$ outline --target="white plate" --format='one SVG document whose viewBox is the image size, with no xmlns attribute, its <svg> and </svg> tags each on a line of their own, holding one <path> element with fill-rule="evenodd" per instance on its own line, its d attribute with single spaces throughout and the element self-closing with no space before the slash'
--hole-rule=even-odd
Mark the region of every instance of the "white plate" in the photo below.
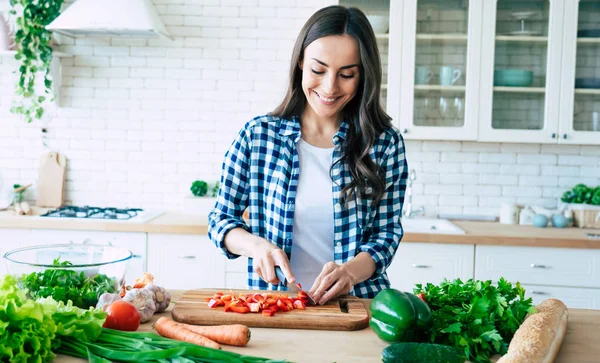
<svg viewBox="0 0 600 363">
<path fill-rule="evenodd" d="M 536 31 L 514 31 L 510 32 L 504 34 L 506 35 L 519 36 L 534 36 L 541 35 L 541 33 Z"/>
</svg>

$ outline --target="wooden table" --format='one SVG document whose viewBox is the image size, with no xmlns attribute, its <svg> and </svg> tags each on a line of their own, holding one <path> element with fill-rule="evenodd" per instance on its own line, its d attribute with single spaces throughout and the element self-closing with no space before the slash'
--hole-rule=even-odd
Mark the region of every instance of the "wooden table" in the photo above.
<svg viewBox="0 0 600 363">
<path fill-rule="evenodd" d="M 249 344 L 245 347 L 232 347 L 223 345 L 223 349 L 249 355 L 278 359 L 286 359 L 292 362 L 302 363 L 335 362 L 351 363 L 380 362 L 381 352 L 388 344 L 380 340 L 369 328 L 358 331 L 328 331 L 288 329 L 251 328 L 252 336 Z M 557 359 L 555 363 L 591 363 L 600 361 L 600 310 L 570 309 L 567 332 Z M 153 331 L 151 325 L 161 316 L 170 316 L 170 310 L 173 305 L 165 313 L 155 314 L 152 320 L 141 325 L 138 331 Z M 85 360 L 66 356 L 59 356 L 54 362 L 68 363 L 85 362 Z M 174 302 L 181 296 L 182 291 L 172 291 Z M 369 300 L 364 301 L 367 305 Z"/>
</svg>

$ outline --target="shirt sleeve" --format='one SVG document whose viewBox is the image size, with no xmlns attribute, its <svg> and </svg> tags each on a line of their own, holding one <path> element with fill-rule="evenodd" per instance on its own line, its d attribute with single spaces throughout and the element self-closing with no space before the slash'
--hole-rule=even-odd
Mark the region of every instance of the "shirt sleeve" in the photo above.
<svg viewBox="0 0 600 363">
<path fill-rule="evenodd" d="M 407 164 L 405 156 L 405 150 L 403 138 L 398 132 L 397 136 L 393 138 L 385 153 L 381 167 L 382 167 L 385 174 L 386 187 L 380 203 L 378 204 L 372 230 L 367 241 L 360 246 L 360 251 L 369 253 L 374 260 L 376 265 L 376 270 L 371 280 L 376 279 L 383 273 L 390 264 L 395 254 L 403 235 L 403 230 L 400 221 L 406 187 L 407 171 Z"/>
<path fill-rule="evenodd" d="M 220 187 L 216 202 L 208 217 L 208 236 L 228 259 L 234 259 L 240 256 L 230 253 L 226 248 L 224 244 L 224 237 L 231 229 L 241 227 L 249 231 L 249 228 L 243 219 L 243 213 L 248 204 L 248 195 L 250 167 L 250 157 L 249 136 L 248 127 L 244 127 L 240 131 L 225 154 L 224 160 L 222 166 L 222 173 L 220 181 Z"/>
</svg>

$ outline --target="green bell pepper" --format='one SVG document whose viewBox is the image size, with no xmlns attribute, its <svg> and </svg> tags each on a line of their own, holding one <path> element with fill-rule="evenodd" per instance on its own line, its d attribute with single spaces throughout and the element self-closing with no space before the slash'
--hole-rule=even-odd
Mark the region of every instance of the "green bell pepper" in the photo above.
<svg viewBox="0 0 600 363">
<path fill-rule="evenodd" d="M 376 334 L 381 339 L 388 342 L 407 342 L 419 340 L 421 335 L 431 329 L 432 323 L 432 314 L 428 305 L 421 299 L 412 293 L 404 292 L 391 288 L 380 291 L 372 301 L 370 307 L 371 317 L 369 323 L 371 328 Z"/>
</svg>

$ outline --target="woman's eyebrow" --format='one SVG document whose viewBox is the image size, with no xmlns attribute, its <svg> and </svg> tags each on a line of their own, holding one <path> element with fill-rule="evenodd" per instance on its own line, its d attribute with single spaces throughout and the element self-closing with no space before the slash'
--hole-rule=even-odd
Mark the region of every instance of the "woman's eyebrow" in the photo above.
<svg viewBox="0 0 600 363">
<path fill-rule="evenodd" d="M 359 64 L 349 64 L 351 65 L 346 65 L 339 68 L 341 69 L 346 69 L 359 66 Z M 310 58 L 316 61 L 320 64 L 326 67 L 330 67 L 327 64 L 315 58 Z"/>
</svg>

